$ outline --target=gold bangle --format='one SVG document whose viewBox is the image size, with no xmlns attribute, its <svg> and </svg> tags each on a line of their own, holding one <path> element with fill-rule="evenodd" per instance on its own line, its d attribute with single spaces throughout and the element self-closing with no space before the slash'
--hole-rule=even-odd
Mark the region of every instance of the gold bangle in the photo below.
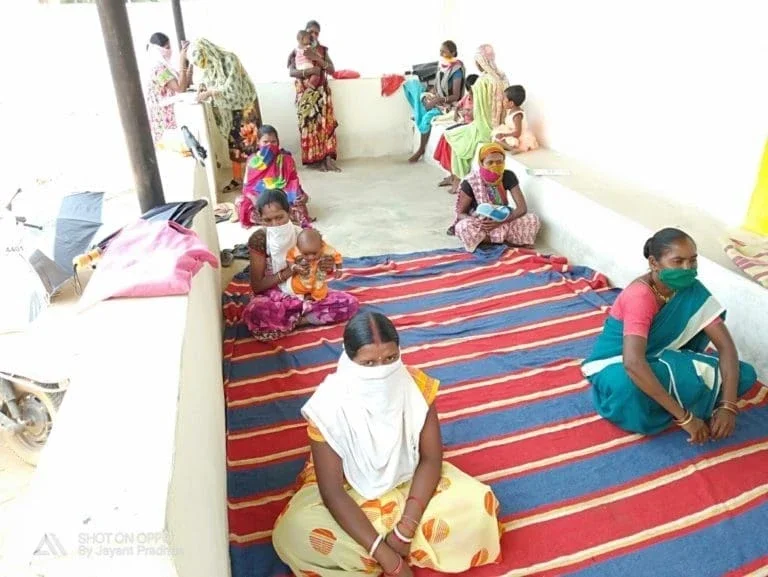
<svg viewBox="0 0 768 577">
<path fill-rule="evenodd" d="M 683 419 L 679 420 L 675 420 L 676 425 L 680 427 L 683 427 L 690 423 L 694 418 L 694 416 L 692 412 L 688 411 L 686 411 L 684 416 Z"/>
<path fill-rule="evenodd" d="M 731 413 L 735 416 L 738 416 L 739 412 L 738 409 L 731 406 L 726 405 L 722 405 L 718 407 L 717 407 L 714 412 L 716 412 L 720 410 L 726 410 L 726 411 Z"/>
</svg>

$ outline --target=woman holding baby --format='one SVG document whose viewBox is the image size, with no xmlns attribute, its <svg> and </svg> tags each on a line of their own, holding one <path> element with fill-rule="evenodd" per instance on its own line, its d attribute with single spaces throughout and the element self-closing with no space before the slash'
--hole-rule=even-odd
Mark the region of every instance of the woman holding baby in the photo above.
<svg viewBox="0 0 768 577">
<path fill-rule="evenodd" d="M 328 280 L 340 271 L 341 259 L 334 249 L 328 245 L 315 230 L 298 228 L 290 219 L 291 206 L 286 195 L 281 189 L 265 191 L 257 197 L 256 208 L 263 227 L 252 234 L 248 243 L 250 255 L 250 285 L 254 295 L 243 311 L 242 319 L 257 340 L 270 341 L 286 335 L 301 325 L 324 325 L 348 321 L 358 311 L 359 305 L 356 298 L 346 293 L 327 289 Z"/>
<path fill-rule="evenodd" d="M 299 124 L 303 164 L 313 166 L 322 171 L 340 171 L 335 162 L 337 155 L 336 121 L 334 113 L 331 91 L 328 82 L 328 75 L 334 72 L 334 65 L 328 54 L 328 48 L 318 43 L 320 25 L 315 21 L 310 21 L 305 28 L 306 34 L 300 33 L 297 39 L 297 48 L 289 54 L 288 65 L 291 77 L 295 79 L 297 112 Z"/>
</svg>

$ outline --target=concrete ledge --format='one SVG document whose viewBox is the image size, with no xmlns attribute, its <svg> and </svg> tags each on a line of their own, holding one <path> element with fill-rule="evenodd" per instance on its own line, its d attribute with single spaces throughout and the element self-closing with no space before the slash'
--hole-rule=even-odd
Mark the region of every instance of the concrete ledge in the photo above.
<svg viewBox="0 0 768 577">
<path fill-rule="evenodd" d="M 517 174 L 529 206 L 543 219 L 541 242 L 574 262 L 589 266 L 606 274 L 616 286 L 625 286 L 641 274 L 647 265 L 642 253 L 643 244 L 654 232 L 664 227 L 673 226 L 683 229 L 696 240 L 700 255 L 699 263 L 700 277 L 714 295 L 728 309 L 728 325 L 743 359 L 755 365 L 762 380 L 768 379 L 768 334 L 764 325 L 768 303 L 768 291 L 744 275 L 726 256 L 717 238 L 727 232 L 724 225 L 699 209 L 678 205 L 629 187 L 598 174 L 581 164 L 554 151 L 541 149 L 533 152 L 516 155 L 507 154 L 507 167 Z M 566 176 L 546 177 L 532 176 L 527 173 L 528 168 L 568 169 L 572 174 Z M 435 126 L 427 148 L 427 161 L 437 165 L 432 156 L 437 142 L 444 131 L 445 126 Z"/>
<path fill-rule="evenodd" d="M 132 576 L 161 577 L 227 577 L 230 573 L 226 492 L 225 406 L 221 367 L 221 283 L 219 270 L 206 265 L 194 276 L 190 293 L 184 296 L 107 300 L 96 305 L 80 316 L 72 314 L 68 346 L 80 353 L 55 426 L 23 504 L 24 520 L 7 542 L 7 555 L 0 575 L 62 577 Z M 209 198 L 208 174 L 191 159 L 164 153 L 159 158 L 168 202 Z M 195 217 L 193 229 L 215 254 L 219 249 L 211 204 Z"/>
</svg>

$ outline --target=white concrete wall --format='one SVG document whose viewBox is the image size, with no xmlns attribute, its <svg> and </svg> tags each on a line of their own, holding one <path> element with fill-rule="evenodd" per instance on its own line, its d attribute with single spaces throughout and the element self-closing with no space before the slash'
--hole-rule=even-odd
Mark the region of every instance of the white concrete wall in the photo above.
<svg viewBox="0 0 768 577">
<path fill-rule="evenodd" d="M 729 225 L 740 224 L 745 216 L 768 128 L 768 76 L 766 70 L 768 6 L 763 2 L 668 2 L 653 0 L 640 3 L 615 2 L 608 0 L 514 2 L 499 5 L 494 16 L 470 0 L 450 0 L 453 9 L 445 30 L 470 55 L 470 48 L 485 42 L 495 45 L 499 65 L 507 72 L 510 82 L 526 85 L 529 97 L 528 109 L 538 132 L 546 146 L 575 157 L 634 186 L 688 205 L 701 207 Z"/>
<path fill-rule="evenodd" d="M 344 159 L 398 155 L 406 155 L 412 148 L 412 125 L 409 107 L 401 91 L 389 97 L 382 96 L 380 78 L 361 78 L 361 79 L 330 81 L 335 112 L 339 126 L 337 130 L 339 159 Z M 281 145 L 294 153 L 300 163 L 299 136 L 294 102 L 295 92 L 292 81 L 291 82 L 261 83 L 257 85 L 263 115 L 266 123 L 273 124 L 281 135 Z"/>
<path fill-rule="evenodd" d="M 208 577 L 212 575 L 227 577 L 230 573 L 227 512 L 226 465 L 226 433 L 221 341 L 223 329 L 220 304 L 221 287 L 220 272 L 205 266 L 195 277 L 187 301 L 186 322 L 179 365 L 180 377 L 172 473 L 166 509 L 166 523 L 173 545 L 179 552 L 174 558 L 179 577 Z M 196 230 L 212 251 L 218 251 L 218 241 L 211 206 L 197 216 Z M 208 188 L 204 171 L 197 166 L 194 182 L 194 199 L 208 197 Z"/>
<path fill-rule="evenodd" d="M 229 576 L 224 395 L 222 379 L 220 273 L 206 264 L 194 278 L 188 296 L 138 299 L 116 299 L 97 304 L 85 314 L 68 319 L 66 344 L 77 357 L 71 385 L 25 501 L 25 518 L 7 545 L 9 569 L 0 568 L 0 575 L 62 577 L 130 576 L 163 577 Z M 168 202 L 209 198 L 207 173 L 191 159 L 163 153 L 158 157 Z M 219 251 L 211 205 L 196 216 L 193 229 L 215 254 Z M 64 550 L 34 554 L 45 534 L 52 535 Z M 195 105 L 187 111 L 190 122 L 203 119 L 204 108 Z M 210 146 L 198 125 L 191 127 L 206 147 Z"/>
<path fill-rule="evenodd" d="M 657 230 L 665 226 L 679 226 L 688 231 L 693 230 L 686 224 L 684 216 L 678 215 L 677 222 L 666 221 L 664 213 L 653 216 L 638 215 L 614 209 L 584 193 L 565 184 L 568 178 L 554 178 L 530 176 L 525 172 L 530 164 L 523 156 L 516 158 L 508 156 L 507 166 L 519 176 L 521 187 L 531 210 L 539 215 L 543 222 L 541 241 L 557 253 L 566 256 L 571 262 L 588 266 L 605 274 L 615 286 L 624 287 L 647 270 L 647 262 L 642 256 L 642 248 L 646 240 Z M 727 323 L 742 358 L 755 366 L 762 381 L 768 378 L 768 334 L 764 329 L 765 312 L 768 308 L 768 291 L 742 274 L 721 265 L 715 255 L 711 257 L 699 249 L 699 278 L 727 310 Z M 615 194 L 622 194 L 618 188 Z"/>
</svg>

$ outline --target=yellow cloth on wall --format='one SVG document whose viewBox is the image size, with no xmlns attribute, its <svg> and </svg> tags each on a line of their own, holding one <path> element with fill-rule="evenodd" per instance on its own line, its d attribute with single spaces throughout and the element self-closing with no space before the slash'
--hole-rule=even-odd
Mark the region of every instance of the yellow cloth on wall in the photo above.
<svg viewBox="0 0 768 577">
<path fill-rule="evenodd" d="M 767 138 L 758 176 L 757 182 L 748 211 L 745 223 L 744 228 L 750 231 L 761 235 L 768 236 L 768 140 Z"/>
</svg>

